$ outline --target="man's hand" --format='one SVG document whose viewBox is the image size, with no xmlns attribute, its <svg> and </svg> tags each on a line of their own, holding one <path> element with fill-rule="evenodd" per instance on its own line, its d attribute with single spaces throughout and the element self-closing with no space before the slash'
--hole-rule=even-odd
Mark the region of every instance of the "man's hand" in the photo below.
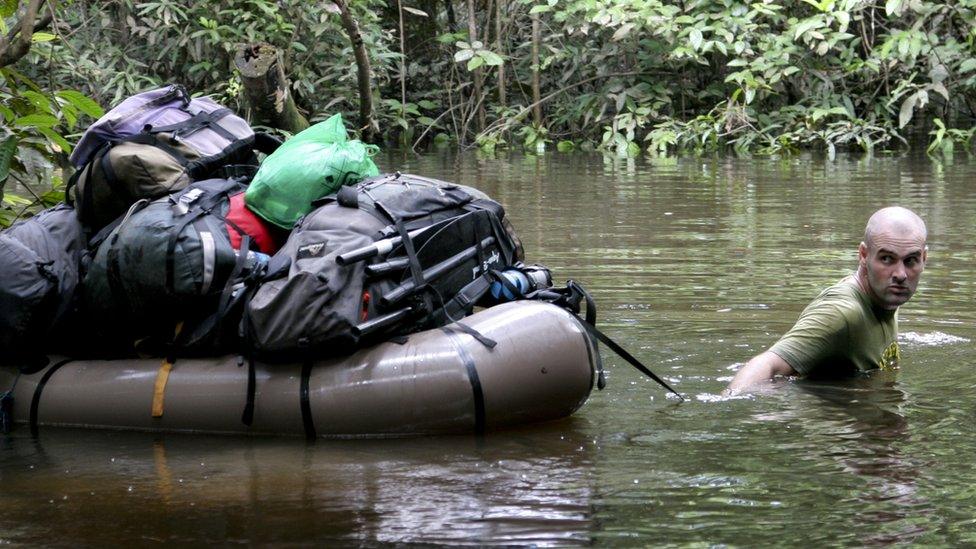
<svg viewBox="0 0 976 549">
<path fill-rule="evenodd" d="M 776 354 L 770 351 L 765 351 L 747 362 L 737 373 L 723 393 L 727 395 L 735 395 L 761 384 L 767 383 L 777 376 L 794 376 L 798 374 L 786 361 Z"/>
</svg>

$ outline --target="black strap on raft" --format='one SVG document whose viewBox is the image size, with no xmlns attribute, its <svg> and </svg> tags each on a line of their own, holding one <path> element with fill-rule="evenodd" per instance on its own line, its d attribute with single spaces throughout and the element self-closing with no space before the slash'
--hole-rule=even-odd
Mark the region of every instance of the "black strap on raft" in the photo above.
<svg viewBox="0 0 976 549">
<path fill-rule="evenodd" d="M 306 361 L 303 365 L 301 374 L 300 395 L 300 403 L 304 430 L 307 438 L 313 441 L 317 436 L 311 411 L 309 396 L 309 387 L 311 371 L 313 365 L 311 361 Z"/>
<path fill-rule="evenodd" d="M 497 345 L 496 341 L 482 334 L 475 329 L 464 323 L 456 320 L 455 322 L 444 327 L 443 330 L 448 331 L 458 331 L 467 334 L 489 349 L 494 349 Z"/>
<path fill-rule="evenodd" d="M 13 418 L 14 391 L 21 374 L 19 371 L 9 390 L 0 394 L 0 433 L 7 434 L 12 430 Z"/>
<path fill-rule="evenodd" d="M 486 409 L 483 389 L 477 369 L 473 358 L 466 348 L 463 342 L 459 340 L 453 331 L 449 327 L 445 327 L 441 330 L 449 336 L 452 344 L 455 348 L 465 368 L 469 381 L 471 385 L 475 416 L 475 431 L 478 435 L 484 433 L 486 425 Z"/>
<path fill-rule="evenodd" d="M 38 426 L 38 409 L 42 393 L 46 385 L 52 376 L 63 366 L 72 361 L 72 359 L 65 359 L 54 364 L 46 371 L 37 385 L 34 392 L 30 408 L 29 419 L 30 430 L 33 437 L 37 437 L 39 431 Z"/>
<path fill-rule="evenodd" d="M 569 279 L 566 289 L 546 289 L 531 293 L 526 297 L 530 299 L 536 299 L 556 304 L 578 315 L 580 311 L 580 303 L 585 300 L 587 310 L 585 320 L 580 322 L 589 335 L 604 344 L 638 370 L 678 397 L 683 401 L 684 397 L 611 338 L 596 328 L 596 310 L 594 301 L 587 291 L 574 281 Z M 600 370 L 600 384 L 606 385 L 601 365 Z"/>
<path fill-rule="evenodd" d="M 248 365 L 247 392 L 245 408 L 242 413 L 242 423 L 248 426 L 252 426 L 254 414 L 256 393 L 256 371 L 255 362 L 253 354 L 249 354 L 247 358 Z"/>
</svg>

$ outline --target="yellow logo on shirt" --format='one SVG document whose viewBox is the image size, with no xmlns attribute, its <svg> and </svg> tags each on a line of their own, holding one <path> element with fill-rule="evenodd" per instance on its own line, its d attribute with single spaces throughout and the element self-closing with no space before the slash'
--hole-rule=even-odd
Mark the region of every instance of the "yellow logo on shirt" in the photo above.
<svg viewBox="0 0 976 549">
<path fill-rule="evenodd" d="M 900 356 L 900 350 L 897 341 L 894 341 L 885 349 L 878 363 L 878 367 L 883 370 L 894 369 L 898 367 Z"/>
</svg>

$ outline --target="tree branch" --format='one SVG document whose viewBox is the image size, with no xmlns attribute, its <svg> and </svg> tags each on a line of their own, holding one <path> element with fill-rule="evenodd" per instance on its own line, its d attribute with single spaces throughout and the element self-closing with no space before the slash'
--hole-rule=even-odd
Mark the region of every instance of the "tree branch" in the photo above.
<svg viewBox="0 0 976 549">
<path fill-rule="evenodd" d="M 537 106 L 546 102 L 560 94 L 580 86 L 596 80 L 615 77 L 646 75 L 657 74 L 639 71 L 628 71 L 615 73 L 605 74 L 592 77 L 570 84 L 554 91 L 535 102 L 522 108 L 517 114 L 511 117 L 498 120 L 487 128 L 476 137 L 486 136 L 491 133 L 501 131 L 518 122 L 534 109 Z"/>
<path fill-rule="evenodd" d="M 43 23 L 39 28 L 46 26 L 51 21 L 50 14 L 44 17 L 38 22 L 37 15 L 43 0 L 29 0 L 24 12 L 14 24 L 6 37 L 0 38 L 0 67 L 4 67 L 12 64 L 22 58 L 29 52 L 36 23 Z"/>
</svg>

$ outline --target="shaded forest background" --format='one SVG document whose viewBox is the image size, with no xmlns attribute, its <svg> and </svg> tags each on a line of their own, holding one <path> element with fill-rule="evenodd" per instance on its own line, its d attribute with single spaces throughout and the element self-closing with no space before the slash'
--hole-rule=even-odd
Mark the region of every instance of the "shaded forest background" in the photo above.
<svg viewBox="0 0 976 549">
<path fill-rule="evenodd" d="M 936 155 L 971 150 L 976 114 L 976 0 L 801 0 L 745 2 L 734 0 L 339 0 L 227 0 L 191 2 L 171 0 L 0 0 L 3 24 L 0 42 L 0 186 L 13 180 L 34 196 L 3 195 L 7 214 L 22 205 L 57 200 L 63 158 L 91 120 L 128 95 L 171 82 L 181 83 L 195 94 L 209 94 L 258 123 L 293 131 L 340 111 L 365 140 L 419 149 L 443 142 L 490 151 L 502 147 L 522 147 L 530 151 L 596 149 L 617 155 L 699 153 L 728 150 L 751 154 L 783 154 L 809 147 L 833 156 L 838 149 L 887 150 L 921 147 Z M 273 70 L 263 84 L 242 68 L 257 53 L 269 54 Z"/>
</svg>

